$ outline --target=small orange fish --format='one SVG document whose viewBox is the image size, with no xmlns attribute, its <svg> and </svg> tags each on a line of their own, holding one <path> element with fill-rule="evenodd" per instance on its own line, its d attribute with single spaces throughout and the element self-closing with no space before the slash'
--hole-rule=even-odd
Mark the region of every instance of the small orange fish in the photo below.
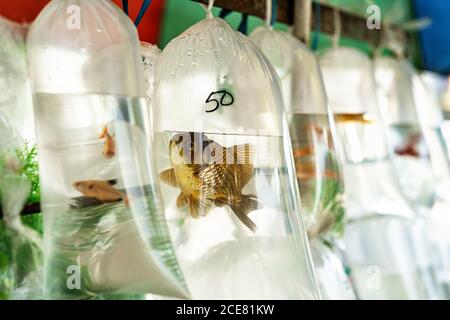
<svg viewBox="0 0 450 320">
<path fill-rule="evenodd" d="M 128 197 L 117 189 L 113 187 L 117 182 L 117 180 L 101 181 L 103 180 L 86 180 L 73 183 L 74 188 L 84 195 L 85 197 L 97 199 L 103 203 L 112 203 L 117 202 L 124 201 L 127 206 L 129 205 Z"/>
<path fill-rule="evenodd" d="M 405 146 L 395 148 L 395 153 L 400 156 L 407 156 L 419 158 L 421 155 L 419 151 L 417 149 L 417 145 L 419 144 L 422 137 L 420 134 L 414 134 L 409 137 L 409 138 Z"/>
<path fill-rule="evenodd" d="M 115 142 L 113 138 L 109 133 L 107 126 L 104 126 L 104 127 L 99 137 L 101 139 L 105 139 L 105 141 L 103 149 L 103 155 L 107 158 L 111 158 L 115 155 L 115 151 L 116 147 L 115 146 Z"/>
<path fill-rule="evenodd" d="M 312 156 L 315 154 L 315 150 L 314 146 L 306 146 L 308 147 L 298 148 L 293 151 L 294 158 L 299 158 L 308 156 Z"/>
<path fill-rule="evenodd" d="M 300 180 L 306 180 L 313 179 L 317 178 L 317 174 L 315 170 L 305 170 L 301 169 L 296 171 L 297 177 Z M 338 179 L 338 177 L 336 173 L 330 170 L 325 170 L 325 171 L 321 173 L 321 177 L 325 178 L 334 179 Z"/>
<path fill-rule="evenodd" d="M 365 124 L 369 124 L 373 123 L 373 120 L 369 118 L 366 114 L 362 113 L 358 114 L 335 114 L 334 116 L 335 120 L 337 123 L 350 122 L 355 122 Z"/>
</svg>

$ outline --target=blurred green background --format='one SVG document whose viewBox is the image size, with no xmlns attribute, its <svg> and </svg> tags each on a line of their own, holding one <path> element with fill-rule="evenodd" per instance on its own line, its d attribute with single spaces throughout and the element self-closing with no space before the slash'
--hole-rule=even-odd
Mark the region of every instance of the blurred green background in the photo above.
<svg viewBox="0 0 450 320">
<path fill-rule="evenodd" d="M 169 41 L 197 22 L 201 20 L 205 17 L 205 11 L 199 4 L 189 0 L 166 0 L 166 8 L 160 37 L 159 46 L 163 49 Z M 320 2 L 338 6 L 343 9 L 363 16 L 367 16 L 366 11 L 369 6 L 375 4 L 380 7 L 383 21 L 392 24 L 400 24 L 410 20 L 412 15 L 412 8 L 410 0 L 321 0 Z M 350 39 L 342 38 L 340 43 L 345 46 L 357 47 L 367 53 L 372 52 L 373 48 L 370 44 Z M 318 48 L 323 49 L 331 45 L 331 37 L 322 33 L 318 39 Z M 239 13 L 232 13 L 227 17 L 227 21 L 236 28 L 240 24 L 241 16 Z M 250 17 L 249 22 L 249 32 L 258 26 L 263 24 L 262 19 L 255 17 Z M 287 26 L 279 23 L 277 23 L 274 28 L 287 30 Z M 217 16 L 220 10 L 219 8 L 215 8 L 213 13 Z M 412 58 L 416 59 L 416 53 L 415 51 Z M 310 39 L 313 39 L 315 33 L 313 32 Z"/>
</svg>

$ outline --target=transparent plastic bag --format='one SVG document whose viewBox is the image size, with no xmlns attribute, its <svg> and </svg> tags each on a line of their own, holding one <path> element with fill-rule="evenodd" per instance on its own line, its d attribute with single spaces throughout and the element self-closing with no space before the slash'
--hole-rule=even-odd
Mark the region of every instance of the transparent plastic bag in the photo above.
<svg viewBox="0 0 450 320">
<path fill-rule="evenodd" d="M 150 135 L 153 131 L 152 127 L 153 119 L 152 110 L 154 109 L 153 105 L 153 98 L 154 88 L 156 80 L 156 65 L 158 61 L 161 51 L 157 46 L 145 42 L 141 42 L 141 50 L 142 60 L 144 68 L 144 74 L 146 87 L 146 91 L 148 104 L 148 114 L 147 112 L 148 120 L 148 126 L 147 130 Z"/>
<path fill-rule="evenodd" d="M 345 222 L 345 212 L 343 207 L 344 189 L 335 146 L 335 135 L 333 118 L 328 109 L 321 73 L 316 59 L 313 53 L 295 37 L 286 32 L 274 30 L 270 27 L 259 27 L 249 37 L 266 56 L 274 67 L 281 81 L 283 94 L 290 130 L 297 177 L 310 241 L 320 238 L 317 242 L 326 241 L 330 244 L 330 239 L 342 236 Z M 346 278 L 344 267 L 340 261 L 327 246 L 316 244 L 313 256 L 323 297 L 330 299 L 348 299 L 354 296 L 348 281 L 340 281 Z M 334 282 L 328 280 L 335 277 L 338 281 Z"/>
<path fill-rule="evenodd" d="M 0 16 L 0 93 L 0 111 L 5 115 L 12 126 L 26 142 L 34 144 L 35 140 L 31 87 L 28 72 L 25 41 L 28 28 L 27 26 L 10 21 Z"/>
<path fill-rule="evenodd" d="M 450 214 L 450 181 L 449 164 L 446 157 L 445 144 L 441 128 L 443 117 L 441 108 L 415 70 L 407 61 L 380 57 L 375 60 L 379 100 L 390 127 L 391 139 L 395 149 L 397 165 L 397 173 L 408 198 L 424 216 L 427 236 L 429 241 L 429 250 L 433 256 L 433 260 L 437 270 L 437 276 L 442 289 L 447 295 L 450 293 L 448 275 L 450 268 L 449 252 L 450 248 Z"/>
<path fill-rule="evenodd" d="M 268 27 L 257 28 L 249 37 L 270 60 L 281 80 L 284 100 L 289 123 L 298 180 L 310 238 L 321 236 L 331 230 L 340 236 L 343 232 L 345 215 L 342 205 L 343 192 L 344 190 L 335 148 L 335 142 L 334 121 L 328 109 L 322 79 L 317 60 L 312 52 L 298 40 L 288 33 L 274 30 Z"/>
<path fill-rule="evenodd" d="M 34 94 L 45 232 L 44 297 L 69 299 L 96 298 L 104 294 L 139 294 L 152 293 L 172 297 L 184 298 L 188 296 L 171 241 L 154 177 L 146 132 L 147 108 L 141 59 L 136 29 L 123 12 L 110 1 L 54 0 L 41 13 L 31 28 L 28 40 L 30 65 Z"/>
<path fill-rule="evenodd" d="M 413 91 L 413 79 L 407 64 L 388 57 L 376 57 L 375 62 L 375 72 L 377 83 L 377 92 L 380 108 L 389 128 L 389 139 L 394 151 L 394 163 L 404 194 L 417 210 L 423 213 L 433 205 L 436 181 L 431 165 L 430 154 L 415 106 L 415 99 Z"/>
<path fill-rule="evenodd" d="M 311 248 L 316 274 L 320 288 L 321 293 L 323 298 L 329 300 L 354 300 L 356 299 L 353 287 L 346 273 L 343 264 L 338 255 L 334 252 L 333 248 L 318 239 L 316 239 L 311 242 Z"/>
<path fill-rule="evenodd" d="M 194 25 L 172 41 L 164 50 L 157 65 L 157 83 L 155 91 L 155 111 L 154 128 L 157 139 L 157 167 L 160 174 L 164 203 L 178 257 L 191 293 L 195 299 L 310 299 L 320 298 L 314 276 L 308 242 L 303 225 L 287 123 L 285 118 L 278 78 L 266 59 L 246 37 L 232 29 L 223 19 L 208 18 Z"/>
<path fill-rule="evenodd" d="M 17 138 L 18 134 L 8 123 L 5 116 L 0 112 L 0 207 L 2 215 L 0 217 L 0 300 L 14 298 L 15 292 L 18 288 L 26 286 L 25 281 L 31 274 L 38 272 L 42 265 L 42 241 L 38 234 L 33 230 L 23 225 L 20 219 L 20 214 L 29 195 L 31 186 L 27 178 L 21 175 L 20 170 L 21 164 L 16 155 L 17 146 L 20 139 Z M 34 296 L 26 296 L 32 299 L 41 297 L 39 296 Z M 39 292 L 39 287 L 33 288 Z"/>
<path fill-rule="evenodd" d="M 349 218 L 345 231 L 346 258 L 351 268 L 351 272 L 358 297 L 364 299 L 427 299 L 439 297 L 432 262 L 427 250 L 427 242 L 423 237 L 424 220 L 418 219 L 403 197 L 393 166 L 387 141 L 387 128 L 380 116 L 377 104 L 373 65 L 368 57 L 354 49 L 346 48 L 334 48 L 327 51 L 320 60 L 330 106 L 333 111 L 342 154 L 344 161 L 343 169 L 346 192 L 346 212 Z"/>
</svg>

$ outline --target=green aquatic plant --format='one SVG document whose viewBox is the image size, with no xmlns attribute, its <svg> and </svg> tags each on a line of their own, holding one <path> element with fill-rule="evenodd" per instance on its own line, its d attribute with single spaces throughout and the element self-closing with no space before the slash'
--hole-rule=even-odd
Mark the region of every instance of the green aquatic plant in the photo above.
<svg viewBox="0 0 450 320">
<path fill-rule="evenodd" d="M 20 166 L 19 173 L 24 176 L 30 181 L 31 185 L 31 189 L 27 204 L 38 203 L 40 200 L 40 188 L 38 167 L 37 154 L 37 147 L 29 142 L 25 142 L 21 147 L 16 149 L 16 155 L 19 161 Z"/>
</svg>

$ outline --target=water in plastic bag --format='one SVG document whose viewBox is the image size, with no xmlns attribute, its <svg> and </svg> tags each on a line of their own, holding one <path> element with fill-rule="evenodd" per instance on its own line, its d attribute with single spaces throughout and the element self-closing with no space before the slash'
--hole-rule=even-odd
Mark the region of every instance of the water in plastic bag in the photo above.
<svg viewBox="0 0 450 320">
<path fill-rule="evenodd" d="M 394 153 L 394 164 L 405 196 L 411 201 L 418 210 L 425 210 L 433 205 L 434 200 L 435 184 L 428 147 L 415 108 L 412 80 L 405 65 L 392 58 L 378 56 L 375 60 L 375 66 L 377 85 L 377 91 L 381 109 L 389 127 L 389 137 Z"/>
<path fill-rule="evenodd" d="M 54 0 L 43 10 L 31 28 L 28 41 L 38 138 L 40 173 L 42 184 L 42 204 L 45 228 L 45 247 L 44 294 L 46 298 L 68 299 L 95 298 L 102 294 L 140 294 L 151 293 L 180 298 L 188 297 L 169 234 L 149 153 L 147 106 L 140 52 L 136 29 L 126 15 L 110 1 Z"/>
<path fill-rule="evenodd" d="M 345 213 L 343 206 L 344 189 L 335 146 L 335 135 L 333 118 L 328 108 L 320 70 L 316 59 L 313 53 L 295 37 L 286 32 L 274 30 L 269 27 L 259 27 L 250 35 L 250 39 L 256 44 L 272 63 L 281 81 L 284 101 L 289 123 L 297 177 L 310 240 L 317 238 L 330 238 L 343 236 Z M 320 274 L 325 274 L 328 266 L 332 278 L 336 271 L 336 279 L 345 279 L 344 266 L 336 268 L 340 260 L 336 257 L 332 258 L 333 252 L 326 247 L 316 245 L 316 251 L 312 258 L 318 259 L 314 265 L 321 265 Z M 323 297 L 348 299 L 354 295 L 348 281 L 336 282 L 330 282 L 327 277 L 318 277 Z M 324 256 L 320 256 L 320 249 L 324 249 Z"/>
<path fill-rule="evenodd" d="M 154 127 L 157 144 L 157 168 L 160 173 L 161 187 L 167 217 L 179 260 L 191 294 L 196 299 L 317 299 L 319 295 L 313 272 L 310 252 L 302 217 L 287 125 L 284 115 L 279 84 L 275 74 L 266 59 L 246 37 L 232 30 L 226 22 L 220 19 L 208 18 L 194 25 L 172 41 L 163 51 L 157 66 L 157 81 L 154 98 Z"/>
<path fill-rule="evenodd" d="M 433 254 L 434 264 L 437 269 L 439 282 L 444 292 L 448 293 L 449 281 L 447 277 L 450 264 L 448 250 L 450 246 L 450 240 L 448 231 L 450 227 L 448 215 L 450 207 L 450 176 L 449 165 L 446 155 L 445 144 L 440 126 L 443 121 L 442 111 L 417 73 L 409 63 L 405 61 L 379 57 L 375 61 L 379 99 L 391 131 L 391 141 L 395 150 L 397 166 L 397 171 L 405 193 L 410 201 L 423 213 L 426 220 L 427 233 L 430 243 L 429 251 Z"/>
<path fill-rule="evenodd" d="M 249 37 L 271 61 L 281 80 L 284 100 L 289 121 L 296 171 L 303 203 L 307 213 L 307 223 L 310 235 L 314 238 L 332 230 L 341 235 L 344 227 L 344 210 L 342 206 L 343 188 L 338 161 L 335 149 L 334 123 L 329 124 L 333 119 L 328 111 L 324 89 L 318 64 L 313 54 L 298 40 L 288 33 L 264 27 L 256 29 Z"/>
<path fill-rule="evenodd" d="M 368 57 L 354 49 L 344 48 L 334 48 L 327 51 L 320 60 L 330 105 L 335 117 L 336 127 L 340 142 L 340 151 L 344 160 L 343 170 L 346 189 L 346 211 L 349 218 L 345 233 L 346 259 L 351 267 L 351 271 L 358 297 L 362 299 L 427 299 L 439 297 L 439 291 L 436 285 L 435 273 L 427 249 L 427 240 L 423 238 L 424 232 L 424 224 L 406 202 L 395 174 L 387 142 L 387 129 L 381 119 L 376 100 L 373 66 Z"/>
</svg>

